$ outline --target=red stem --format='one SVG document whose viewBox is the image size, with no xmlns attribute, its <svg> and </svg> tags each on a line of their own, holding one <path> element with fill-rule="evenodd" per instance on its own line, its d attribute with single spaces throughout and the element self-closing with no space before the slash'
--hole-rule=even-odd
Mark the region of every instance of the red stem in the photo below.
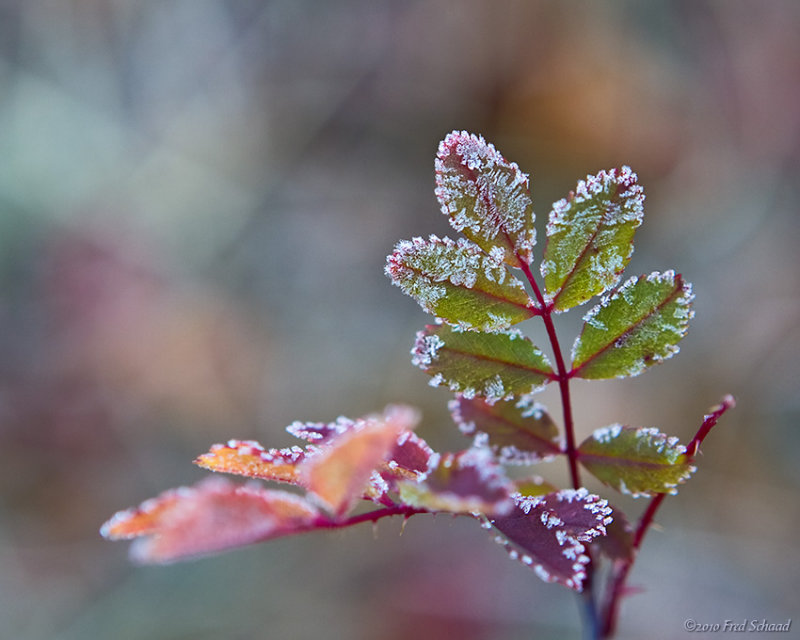
<svg viewBox="0 0 800 640">
<path fill-rule="evenodd" d="M 621 598 L 624 593 L 625 584 L 636 556 L 646 534 L 653 521 L 656 513 L 667 495 L 663 493 L 655 496 L 651 501 L 639 521 L 633 537 L 633 552 L 630 559 L 621 564 L 614 572 L 611 578 L 611 585 L 608 590 L 601 637 L 608 638 L 615 632 Z M 724 413 L 735 406 L 735 399 L 730 395 L 726 395 L 722 400 L 710 413 L 705 415 L 702 424 L 695 435 L 686 447 L 686 456 L 690 463 L 699 450 L 699 446 Z"/>
<path fill-rule="evenodd" d="M 527 263 L 517 256 L 521 268 L 530 284 L 537 302 L 541 309 L 541 316 L 543 320 L 554 356 L 556 365 L 556 378 L 560 391 L 566 440 L 566 453 L 568 460 L 571 479 L 574 489 L 581 488 L 581 484 L 571 404 L 569 384 L 570 375 L 564 361 L 552 316 L 553 312 L 553 306 L 545 301 L 540 289 Z"/>
<path fill-rule="evenodd" d="M 541 316 L 544 323 L 556 364 L 556 378 L 560 392 L 566 441 L 566 453 L 572 485 L 576 490 L 582 486 L 579 467 L 569 385 L 570 373 L 566 366 L 563 356 L 553 320 L 553 304 L 546 302 L 528 264 L 517 255 L 517 260 L 531 287 L 541 311 Z M 588 547 L 585 552 L 589 559 L 585 567 L 584 587 L 580 597 L 584 618 L 584 627 L 589 637 L 596 637 L 598 627 L 597 611 L 593 591 L 593 562 L 590 550 Z"/>
<path fill-rule="evenodd" d="M 345 528 L 367 522 L 376 522 L 385 517 L 389 517 L 397 515 L 402 515 L 407 518 L 420 513 L 428 513 L 427 509 L 420 509 L 404 505 L 393 505 L 387 507 L 360 514 L 355 515 L 343 520 L 332 520 L 322 515 L 311 523 L 308 530 L 325 529 L 333 530 Z"/>
</svg>

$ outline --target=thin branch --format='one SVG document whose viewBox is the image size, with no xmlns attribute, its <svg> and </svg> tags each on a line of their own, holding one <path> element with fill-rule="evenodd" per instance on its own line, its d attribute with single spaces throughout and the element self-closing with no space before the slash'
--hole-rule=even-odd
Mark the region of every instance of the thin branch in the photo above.
<svg viewBox="0 0 800 640">
<path fill-rule="evenodd" d="M 633 552 L 630 559 L 620 566 L 613 574 L 607 596 L 607 600 L 604 609 L 604 618 L 601 638 L 607 638 L 612 636 L 616 627 L 621 599 L 624 594 L 626 581 L 645 536 L 653 522 L 655 515 L 667 495 L 663 493 L 655 496 L 651 501 L 639 521 L 633 537 Z M 699 450 L 699 446 L 724 413 L 735 406 L 735 400 L 733 396 L 725 395 L 720 404 L 712 408 L 710 413 L 705 415 L 702 423 L 695 435 L 686 447 L 686 455 L 690 463 Z"/>
</svg>

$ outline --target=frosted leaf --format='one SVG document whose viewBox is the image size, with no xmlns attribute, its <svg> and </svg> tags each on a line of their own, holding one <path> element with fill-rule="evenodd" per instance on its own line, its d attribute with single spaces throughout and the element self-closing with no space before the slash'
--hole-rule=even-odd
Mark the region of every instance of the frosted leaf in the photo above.
<svg viewBox="0 0 800 640">
<path fill-rule="evenodd" d="M 405 415 L 401 412 L 392 411 L 380 416 L 372 416 L 355 421 L 353 428 L 321 445 L 315 453 L 298 466 L 298 474 L 304 486 L 308 488 L 310 497 L 336 517 L 344 517 L 365 493 L 369 496 L 371 476 L 388 457 L 403 430 L 407 428 L 411 415 Z"/>
<path fill-rule="evenodd" d="M 256 441 L 231 440 L 224 444 L 216 444 L 211 447 L 209 452 L 198 457 L 194 463 L 201 467 L 212 471 L 228 473 L 253 478 L 278 481 L 297 485 L 302 484 L 297 472 L 297 465 L 305 459 L 309 452 L 299 447 L 279 449 L 266 449 Z"/>
<path fill-rule="evenodd" d="M 380 468 L 380 475 L 388 484 L 389 490 L 396 490 L 398 481 L 405 480 L 421 481 L 425 479 L 432 469 L 436 467 L 439 461 L 439 457 L 424 440 L 411 431 L 402 431 L 398 437 L 389 455 Z"/>
<path fill-rule="evenodd" d="M 388 257 L 386 271 L 392 282 L 417 301 L 426 312 L 465 328 L 487 331 L 497 331 L 532 317 L 538 313 L 522 284 L 497 257 L 496 252 L 489 256 L 480 247 L 465 239 L 453 240 L 432 235 L 427 241 L 419 237 L 398 243 L 393 254 Z"/>
<path fill-rule="evenodd" d="M 355 427 L 356 421 L 347 417 L 341 416 L 333 422 L 329 423 L 305 423 L 297 421 L 286 427 L 286 431 L 297 438 L 316 444 L 322 444 L 337 436 L 342 434 Z"/>
<path fill-rule="evenodd" d="M 534 393 L 553 378 L 554 373 L 547 357 L 526 338 L 513 331 L 482 333 L 472 331 L 460 332 L 445 325 L 428 325 L 425 330 L 419 332 L 412 353 L 412 362 L 433 377 L 432 383 L 446 385 L 453 391 L 459 392 L 466 398 L 480 396 L 491 402 L 517 395 Z"/>
<path fill-rule="evenodd" d="M 145 519 L 148 524 L 131 535 L 138 537 L 131 549 L 131 556 L 135 561 L 145 563 L 166 563 L 213 553 L 311 529 L 319 514 L 314 507 L 298 496 L 281 491 L 268 490 L 254 485 L 236 485 L 222 478 L 210 478 L 192 487 L 185 487 L 167 492 L 142 504 L 139 508 L 118 513 L 103 528 L 107 535 L 108 530 L 131 528 Z"/>
<path fill-rule="evenodd" d="M 677 438 L 667 436 L 654 428 L 611 425 L 597 431 L 578 447 L 578 459 L 584 467 L 602 482 L 624 493 L 635 497 L 650 496 L 660 493 L 677 494 L 677 485 L 686 481 L 695 470 L 688 457 L 684 446 L 679 443 Z"/>
<path fill-rule="evenodd" d="M 454 130 L 440 143 L 435 164 L 436 176 L 436 195 L 443 213 L 449 216 L 451 225 L 487 252 L 499 257 L 512 266 L 519 266 L 520 262 L 528 264 L 532 261 L 532 250 L 536 240 L 528 177 L 515 163 L 509 163 L 495 148 L 481 137 Z"/>
<path fill-rule="evenodd" d="M 627 167 L 600 172 L 579 182 L 574 192 L 567 198 L 555 203 L 549 217 L 546 246 L 540 270 L 544 279 L 546 296 L 558 312 L 584 303 L 592 297 L 607 291 L 617 283 L 633 252 L 633 236 L 642 219 L 644 194 L 637 182 L 637 176 Z"/>
<path fill-rule="evenodd" d="M 501 463 L 528 464 L 550 458 L 561 451 L 561 444 L 557 427 L 543 406 L 527 396 L 507 401 L 498 401 L 492 404 L 481 398 L 466 399 L 463 395 L 458 395 L 449 405 L 452 417 L 464 435 L 473 436 L 491 447 L 497 458 Z"/>
<path fill-rule="evenodd" d="M 473 514 L 478 513 L 488 515 L 509 513 L 514 504 L 510 494 L 514 491 L 514 486 L 506 476 L 501 467 L 494 462 L 489 450 L 473 448 L 457 454 L 449 453 L 441 456 L 436 467 L 421 481 L 415 482 L 403 481 L 398 483 L 400 498 L 408 505 L 433 511 L 444 511 L 454 513 Z"/>
<path fill-rule="evenodd" d="M 585 316 L 583 328 L 572 349 L 573 370 L 571 375 L 583 378 L 598 379 L 636 376 L 648 367 L 663 361 L 679 351 L 677 344 L 687 332 L 689 320 L 694 316 L 691 307 L 693 297 L 691 285 L 670 270 L 630 279 L 612 294 L 606 297 Z"/>
<path fill-rule="evenodd" d="M 584 544 L 606 534 L 606 529 L 613 521 L 611 510 L 606 501 L 584 489 L 574 490 L 564 490 L 544 495 L 530 497 L 517 494 L 515 498 L 516 506 L 510 515 L 489 519 L 493 527 L 503 535 L 495 539 L 505 546 L 512 558 L 516 558 L 533 569 L 542 580 L 561 584 L 581 592 L 589 559 L 585 552 Z"/>
<path fill-rule="evenodd" d="M 103 537 L 110 540 L 119 540 L 130 539 L 145 535 L 150 535 L 156 531 L 162 514 L 170 509 L 179 501 L 186 498 L 193 490 L 186 487 L 180 487 L 162 492 L 159 496 L 146 500 L 136 507 L 119 511 L 101 526 L 100 532 Z"/>
<path fill-rule="evenodd" d="M 613 521 L 606 526 L 606 535 L 597 538 L 592 544 L 592 549 L 597 548 L 605 555 L 612 560 L 633 561 L 635 553 L 633 544 L 634 536 L 634 529 L 624 514 L 616 507 L 609 505 L 612 509 L 613 515 Z"/>
</svg>

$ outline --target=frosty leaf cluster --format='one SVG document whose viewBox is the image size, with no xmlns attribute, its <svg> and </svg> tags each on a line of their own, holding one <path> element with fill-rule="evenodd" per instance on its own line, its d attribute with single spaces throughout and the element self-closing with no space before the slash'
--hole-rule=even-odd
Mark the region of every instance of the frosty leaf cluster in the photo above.
<svg viewBox="0 0 800 640">
<path fill-rule="evenodd" d="M 435 452 L 415 430 L 421 417 L 413 408 L 397 405 L 359 419 L 339 418 L 329 423 L 292 423 L 286 430 L 301 442 L 285 449 L 269 449 L 254 441 L 233 440 L 214 445 L 194 462 L 207 470 L 249 478 L 245 485 L 214 477 L 188 488 L 174 489 L 113 516 L 100 531 L 110 539 L 135 539 L 131 554 L 140 562 L 169 562 L 284 536 L 375 522 L 385 517 L 444 512 L 473 518 L 515 558 L 542 578 L 580 592 L 592 570 L 593 552 L 612 561 L 614 585 L 622 585 L 654 511 L 646 511 L 636 532 L 623 513 L 581 485 L 579 468 L 620 493 L 653 498 L 655 506 L 695 472 L 694 457 L 705 435 L 734 401 L 727 399 L 704 418 L 702 428 L 686 446 L 652 426 L 593 425 L 593 434 L 578 444 L 568 398 L 570 380 L 630 378 L 675 355 L 692 319 L 692 286 L 671 269 L 621 280 L 631 258 L 635 231 L 642 224 L 644 195 L 636 174 L 628 167 L 601 171 L 578 182 L 574 190 L 551 207 L 536 276 L 537 237 L 528 176 L 481 137 L 455 130 L 440 143 L 435 162 L 436 199 L 458 237 L 417 237 L 399 242 L 385 264 L 388 277 L 434 319 L 417 333 L 411 351 L 413 364 L 430 377 L 430 384 L 452 391 L 449 406 L 455 427 L 466 437 L 463 451 Z M 558 316 L 592 300 L 566 359 L 554 324 Z M 568 460 L 573 486 L 561 489 L 527 468 L 560 458 Z M 563 420 L 561 424 L 534 395 L 551 383 L 561 390 Z M 545 323 L 549 344 L 535 344 L 516 326 L 530 318 Z M 605 615 L 612 620 L 622 586 L 613 586 Z M 283 484 L 287 489 L 267 488 L 260 481 Z"/>
</svg>

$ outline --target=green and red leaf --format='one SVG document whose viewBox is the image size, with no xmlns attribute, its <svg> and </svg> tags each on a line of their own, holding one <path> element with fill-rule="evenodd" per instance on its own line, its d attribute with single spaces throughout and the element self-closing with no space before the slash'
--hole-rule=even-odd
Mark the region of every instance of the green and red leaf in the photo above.
<svg viewBox="0 0 800 640">
<path fill-rule="evenodd" d="M 457 326 L 484 331 L 498 331 L 532 317 L 538 313 L 520 281 L 510 273 L 505 264 L 487 255 L 480 247 L 465 239 L 454 240 L 432 236 L 427 240 L 416 238 L 398 243 L 393 254 L 388 257 L 386 272 L 395 284 L 417 301 L 425 311 Z"/>
<path fill-rule="evenodd" d="M 586 314 L 582 331 L 572 349 L 572 376 L 590 379 L 620 378 L 639 375 L 648 367 L 669 358 L 679 351 L 677 344 L 686 334 L 689 321 L 693 315 L 691 304 L 693 297 L 691 285 L 671 270 L 631 279 Z"/>
<path fill-rule="evenodd" d="M 454 330 L 446 325 L 428 325 L 424 330 L 419 332 L 412 353 L 412 362 L 434 378 L 431 383 L 434 387 L 443 384 L 467 397 L 481 396 L 491 402 L 516 395 L 523 395 L 535 392 L 551 380 L 554 374 L 548 359 L 531 341 L 515 330 L 493 333 Z"/>
<path fill-rule="evenodd" d="M 467 398 L 460 394 L 449 405 L 452 417 L 463 434 L 477 437 L 479 443 L 490 446 L 498 460 L 503 463 L 529 464 L 550 458 L 562 451 L 558 428 L 542 404 L 536 403 L 530 395 L 506 401 L 499 401 L 492 404 L 481 398 Z"/>
<path fill-rule="evenodd" d="M 449 217 L 451 225 L 497 260 L 502 260 L 513 266 L 531 263 L 533 246 L 536 240 L 528 177 L 515 163 L 509 163 L 495 148 L 481 137 L 453 130 L 440 144 L 435 164 L 436 178 L 436 195 L 442 210 Z"/>
<path fill-rule="evenodd" d="M 631 427 L 616 424 L 597 430 L 578 447 L 578 458 L 582 465 L 599 480 L 623 493 L 638 497 L 664 493 L 675 494 L 677 485 L 686 481 L 696 469 L 687 456 L 685 447 L 679 443 L 677 437 L 669 437 L 655 428 Z"/>
<path fill-rule="evenodd" d="M 585 553 L 584 543 L 590 542 L 599 536 L 605 535 L 606 527 L 612 522 L 611 511 L 606 501 L 584 489 L 575 490 L 567 489 L 541 496 L 527 497 L 517 495 L 515 508 L 510 515 L 489 519 L 488 523 L 502 534 L 495 539 L 505 546 L 511 557 L 534 569 L 538 576 L 546 582 L 555 582 L 581 592 L 589 558 Z"/>
<path fill-rule="evenodd" d="M 398 490 L 402 501 L 407 505 L 432 511 L 444 511 L 453 513 L 494 515 L 508 513 L 514 505 L 511 495 L 515 488 L 506 476 L 501 467 L 494 462 L 488 449 L 471 449 L 457 454 L 450 453 L 442 455 L 436 467 L 421 481 L 404 481 L 398 483 Z"/>
<path fill-rule="evenodd" d="M 637 176 L 627 167 L 602 171 L 579 182 L 575 191 L 567 198 L 555 203 L 549 217 L 546 246 L 540 268 L 544 281 L 547 298 L 558 312 L 569 309 L 607 291 L 617 283 L 633 252 L 633 236 L 642 219 L 644 194 L 637 182 Z"/>
<path fill-rule="evenodd" d="M 138 537 L 131 548 L 131 555 L 134 560 L 144 563 L 166 563 L 219 552 L 229 549 L 309 530 L 318 516 L 316 508 L 300 497 L 283 491 L 268 490 L 254 485 L 236 485 L 223 478 L 210 478 L 196 485 L 168 491 L 143 503 L 140 507 L 117 513 L 100 530 L 107 539 Z"/>
</svg>

